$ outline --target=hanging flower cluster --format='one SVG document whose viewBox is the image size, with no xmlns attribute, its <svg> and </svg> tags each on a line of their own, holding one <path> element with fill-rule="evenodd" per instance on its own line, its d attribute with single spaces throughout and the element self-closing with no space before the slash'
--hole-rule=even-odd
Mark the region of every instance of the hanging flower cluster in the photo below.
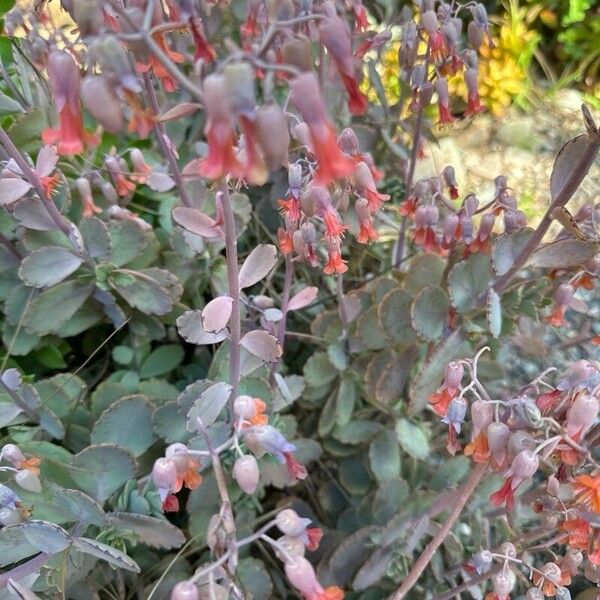
<svg viewBox="0 0 600 600">
<path fill-rule="evenodd" d="M 484 550 L 473 556 L 466 566 L 469 571 L 484 575 L 496 561 L 502 564 L 502 569 L 491 578 L 493 591 L 486 598 L 507 600 L 514 585 L 515 575 L 512 571 L 522 565 L 528 570 L 533 587 L 527 592 L 526 599 L 540 600 L 544 597 L 568 598 L 566 587 L 583 565 L 587 579 L 597 582 L 600 571 L 600 533 L 597 517 L 600 512 L 600 467 L 591 455 L 589 436 L 600 412 L 600 364 L 586 360 L 576 361 L 550 383 L 549 376 L 556 369 L 549 369 L 521 389 L 514 397 L 506 399 L 492 399 L 478 378 L 476 366 L 482 351 L 472 360 L 458 360 L 448 365 L 442 386 L 430 398 L 432 407 L 450 427 L 448 448 L 453 454 L 462 450 L 477 464 L 484 464 L 504 477 L 504 483 L 489 497 L 492 503 L 512 511 L 517 504 L 516 491 L 528 485 L 532 489 L 522 495 L 523 502 L 528 502 L 541 519 L 549 536 L 554 532 L 555 543 L 563 545 L 564 555 L 538 569 L 534 569 L 517 556 L 516 548 L 507 542 L 498 552 Z M 470 442 L 465 444 L 458 438 L 468 412 L 470 416 Z M 466 376 L 470 381 L 465 386 L 462 382 Z"/>
</svg>

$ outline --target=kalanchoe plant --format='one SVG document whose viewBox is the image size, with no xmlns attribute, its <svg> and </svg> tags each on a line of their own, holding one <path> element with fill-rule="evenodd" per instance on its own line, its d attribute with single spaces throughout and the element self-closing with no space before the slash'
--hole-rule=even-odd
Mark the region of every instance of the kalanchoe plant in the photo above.
<svg viewBox="0 0 600 600">
<path fill-rule="evenodd" d="M 451 164 L 418 178 L 416 168 L 434 129 L 485 111 L 477 89 L 478 50 L 492 43 L 485 7 L 423 0 L 388 12 L 353 1 L 248 3 L 62 0 L 60 12 L 70 24 L 57 28 L 44 5 L 28 12 L 19 5 L 5 15 L 5 45 L 1 62 L 3 122 L 0 128 L 0 291 L 3 350 L 0 377 L 0 594 L 40 597 L 257 598 L 299 596 L 308 600 L 355 598 L 448 598 L 489 583 L 488 600 L 505 600 L 515 593 L 565 599 L 581 571 L 592 584 L 600 581 L 597 523 L 600 501 L 596 452 L 600 386 L 594 289 L 599 272 L 596 206 L 566 209 L 599 152 L 600 133 L 587 107 L 583 107 L 585 131 L 561 149 L 551 177 L 549 208 L 535 229 L 530 228 L 509 177 L 498 173 L 493 194 L 465 189 Z M 392 37 L 399 37 L 398 72 L 401 90 L 399 103 L 389 107 L 374 64 Z M 450 77 L 464 77 L 466 98 L 450 97 Z"/>
</svg>

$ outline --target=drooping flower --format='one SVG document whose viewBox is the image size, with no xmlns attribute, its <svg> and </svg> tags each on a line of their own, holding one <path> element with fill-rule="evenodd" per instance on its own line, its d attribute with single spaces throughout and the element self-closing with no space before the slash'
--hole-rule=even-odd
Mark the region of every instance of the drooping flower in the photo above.
<svg viewBox="0 0 600 600">
<path fill-rule="evenodd" d="M 333 237 L 327 238 L 328 254 L 328 260 L 323 270 L 324 273 L 328 275 L 335 274 L 341 274 L 347 271 L 348 269 L 346 262 L 342 258 L 339 238 Z"/>
<path fill-rule="evenodd" d="M 59 120 L 59 127 L 45 129 L 42 133 L 42 141 L 46 144 L 56 145 L 59 155 L 74 155 L 83 152 L 85 145 L 91 145 L 97 142 L 96 137 L 84 131 L 80 104 L 80 75 L 79 70 L 72 56 L 68 52 L 54 49 L 49 55 L 47 65 L 48 75 Z"/>
<path fill-rule="evenodd" d="M 460 444 L 458 441 L 458 435 L 460 432 L 465 418 L 467 407 L 467 401 L 461 397 L 455 397 L 450 403 L 446 415 L 442 418 L 442 422 L 448 424 L 449 433 L 446 447 L 449 453 L 453 455 L 461 448 Z"/>
<path fill-rule="evenodd" d="M 227 176 L 238 178 L 244 176 L 244 169 L 237 159 L 234 151 L 235 137 L 233 126 L 233 118 L 225 86 L 224 76 L 212 74 L 205 79 L 203 88 L 204 96 L 204 104 L 207 115 L 205 131 L 208 141 L 208 155 L 202 161 L 200 167 L 200 174 L 211 179 Z"/>
<path fill-rule="evenodd" d="M 90 183 L 87 178 L 77 178 L 76 185 L 78 191 L 84 208 L 83 213 L 83 217 L 90 217 L 102 213 L 102 209 L 96 205 L 94 201 Z"/>
<path fill-rule="evenodd" d="M 530 450 L 523 450 L 516 455 L 505 475 L 505 482 L 501 488 L 490 496 L 491 502 L 496 505 L 506 504 L 506 506 L 510 511 L 514 506 L 514 492 L 518 486 L 535 474 L 539 465 L 539 459 L 537 454 Z"/>
<path fill-rule="evenodd" d="M 154 53 L 149 53 L 149 57 L 148 62 L 144 63 L 138 62 L 136 66 L 138 73 L 145 73 L 152 70 L 153 75 L 161 81 L 166 92 L 173 92 L 177 90 L 177 83 L 172 74 L 168 71 L 160 60 L 156 57 Z M 185 57 L 181 53 L 171 50 L 169 47 L 166 36 L 162 33 L 155 33 L 153 36 L 154 41 L 165 55 L 174 63 L 179 64 L 185 61 Z"/>
<path fill-rule="evenodd" d="M 322 20 L 319 25 L 320 40 L 326 48 L 331 56 L 349 96 L 348 106 L 352 114 L 360 115 L 366 111 L 368 104 L 367 98 L 360 90 L 359 85 L 354 74 L 354 62 L 350 34 L 346 22 L 338 16 L 331 16 Z"/>
<path fill-rule="evenodd" d="M 458 395 L 460 389 L 460 385 L 464 372 L 464 366 L 459 362 L 453 361 L 448 364 L 444 373 L 444 381 L 438 390 L 428 398 L 433 409 L 439 416 L 444 417 L 447 413 L 449 405 L 452 399 Z"/>
<path fill-rule="evenodd" d="M 448 88 L 448 83 L 446 78 L 440 77 L 435 82 L 435 89 L 438 95 L 439 125 L 451 124 L 454 120 L 450 110 Z"/>
<path fill-rule="evenodd" d="M 286 576 L 291 584 L 297 589 L 305 600 L 343 600 L 344 594 L 342 590 L 338 587 L 329 587 L 324 589 L 319 583 L 317 579 L 312 565 L 304 557 L 298 556 L 293 556 L 290 560 L 285 562 L 284 568 Z"/>
<path fill-rule="evenodd" d="M 464 449 L 464 454 L 473 457 L 474 462 L 479 463 L 485 463 L 489 461 L 490 453 L 487 437 L 487 428 L 493 422 L 494 416 L 494 409 L 491 403 L 480 400 L 476 400 L 471 404 L 472 440 Z"/>
<path fill-rule="evenodd" d="M 243 429 L 252 426 L 261 426 L 268 424 L 268 417 L 265 413 L 266 409 L 266 403 L 259 398 L 246 395 L 239 395 L 234 402 L 234 414 L 239 421 Z"/>
<path fill-rule="evenodd" d="M 573 488 L 576 500 L 577 503 L 582 504 L 595 513 L 600 514 L 600 475 L 593 476 L 585 474 L 575 477 L 573 484 Z"/>
<path fill-rule="evenodd" d="M 202 59 L 205 63 L 209 64 L 215 60 L 216 56 L 215 50 L 207 40 L 204 33 L 202 20 L 197 17 L 190 17 L 189 22 L 195 47 L 194 56 L 194 60 Z"/>
<path fill-rule="evenodd" d="M 308 127 L 314 153 L 318 161 L 318 165 L 315 175 L 315 182 L 322 185 L 326 185 L 336 179 L 343 178 L 351 175 L 354 169 L 354 162 L 347 156 L 342 153 L 337 143 L 334 128 L 327 115 L 316 77 L 312 72 L 302 74 L 293 79 L 290 84 L 292 101 L 302 116 Z"/>
<path fill-rule="evenodd" d="M 359 198 L 355 204 L 355 210 L 358 218 L 360 230 L 356 240 L 362 244 L 367 244 L 371 241 L 376 241 L 379 237 L 378 232 L 374 229 L 371 217 L 371 211 L 369 208 L 368 200 L 364 198 Z"/>
<path fill-rule="evenodd" d="M 565 314 L 567 309 L 570 308 L 578 312 L 587 312 L 587 307 L 583 301 L 578 298 L 574 297 L 575 289 L 570 283 L 564 283 L 559 286 L 555 292 L 553 309 L 551 313 L 547 318 L 548 322 L 554 326 L 559 327 L 565 325 Z"/>
<path fill-rule="evenodd" d="M 371 170 L 365 162 L 357 162 L 353 175 L 353 179 L 357 194 L 362 197 L 367 199 L 369 209 L 372 214 L 377 212 L 385 201 L 389 200 L 390 196 L 379 192 L 376 187 L 372 175 Z"/>
<path fill-rule="evenodd" d="M 482 104 L 478 90 L 477 83 L 477 70 L 473 68 L 469 68 L 465 70 L 464 78 L 468 91 L 467 108 L 464 115 L 468 116 L 472 116 L 485 111 L 485 106 Z"/>
<path fill-rule="evenodd" d="M 305 518 L 301 518 L 293 509 L 284 509 L 278 513 L 276 518 L 277 526 L 283 534 L 300 538 L 303 542 L 305 546 L 309 551 L 313 551 L 317 549 L 323 534 L 321 528 L 311 528 L 307 526 L 311 523 L 311 519 Z"/>
</svg>

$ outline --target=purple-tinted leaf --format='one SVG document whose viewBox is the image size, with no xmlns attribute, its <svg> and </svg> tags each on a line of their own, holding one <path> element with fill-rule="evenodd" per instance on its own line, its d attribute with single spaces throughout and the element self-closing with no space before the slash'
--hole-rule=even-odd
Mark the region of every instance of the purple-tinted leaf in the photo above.
<svg viewBox="0 0 600 600">
<path fill-rule="evenodd" d="M 303 289 L 291 298 L 288 303 L 288 310 L 298 310 L 305 307 L 313 302 L 317 296 L 318 292 L 318 288 L 313 286 Z"/>
<path fill-rule="evenodd" d="M 229 321 L 232 311 L 232 305 L 233 301 L 231 297 L 227 296 L 221 296 L 214 299 L 207 304 L 201 312 L 202 322 L 205 331 L 215 333 L 224 329 Z"/>
<path fill-rule="evenodd" d="M 165 192 L 171 189 L 175 186 L 175 182 L 168 174 L 153 171 L 147 179 L 146 184 L 153 190 L 159 192 Z"/>
<path fill-rule="evenodd" d="M 39 231 L 51 231 L 57 229 L 56 224 L 49 214 L 46 208 L 40 199 L 36 197 L 22 198 L 14 207 L 13 216 L 20 224 L 29 229 L 33 229 Z"/>
<path fill-rule="evenodd" d="M 15 202 L 22 197 L 32 188 L 31 184 L 21 179 L 9 177 L 11 178 L 0 179 L 0 206 L 5 206 Z"/>
<path fill-rule="evenodd" d="M 262 279 L 273 269 L 277 262 L 277 250 L 275 246 L 270 244 L 262 244 L 254 248 L 243 263 L 239 273 L 239 285 L 242 290 L 253 285 Z"/>
<path fill-rule="evenodd" d="M 166 112 L 159 116 L 157 120 L 161 122 L 164 122 L 177 119 L 188 116 L 199 110 L 202 106 L 200 104 L 187 102 L 183 102 L 168 110 Z"/>
<path fill-rule="evenodd" d="M 571 176 L 575 168 L 581 160 L 589 145 L 589 138 L 587 134 L 582 134 L 568 142 L 561 148 L 556 158 L 551 176 L 550 183 L 551 197 L 553 201 L 561 191 Z"/>
<path fill-rule="evenodd" d="M 244 335 L 241 340 L 241 345 L 252 354 L 256 356 L 265 362 L 274 363 L 278 360 L 282 353 L 281 347 L 279 345 L 276 338 L 271 334 L 263 330 L 254 330 Z"/>
<path fill-rule="evenodd" d="M 19 276 L 29 287 L 47 287 L 60 282 L 77 270 L 83 262 L 82 258 L 65 248 L 47 246 L 39 249 L 29 254 L 23 261 L 19 270 Z"/>
<path fill-rule="evenodd" d="M 218 333 L 213 333 L 205 330 L 202 323 L 202 315 L 200 310 L 191 310 L 184 313 L 176 321 L 179 333 L 188 343 L 200 345 L 219 343 L 227 338 L 227 332 L 224 330 Z"/>
<path fill-rule="evenodd" d="M 537 267 L 554 269 L 575 267 L 580 265 L 597 255 L 600 250 L 600 244 L 593 241 L 576 239 L 570 237 L 559 239 L 544 245 L 537 249 L 531 256 L 529 263 Z"/>
<path fill-rule="evenodd" d="M 221 237 L 222 233 L 220 229 L 212 218 L 198 210 L 190 207 L 176 207 L 172 212 L 172 217 L 175 222 L 186 230 L 197 235 L 210 239 Z"/>
</svg>

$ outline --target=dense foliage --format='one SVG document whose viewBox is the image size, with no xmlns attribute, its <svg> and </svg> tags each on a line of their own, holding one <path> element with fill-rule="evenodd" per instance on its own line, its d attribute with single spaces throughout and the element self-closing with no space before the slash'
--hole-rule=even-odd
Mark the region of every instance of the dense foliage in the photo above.
<svg viewBox="0 0 600 600">
<path fill-rule="evenodd" d="M 0 598 L 170 598 L 176 600 L 303 597 L 307 600 L 454 598 L 461 592 L 490 600 L 591 597 L 600 578 L 600 378 L 597 280 L 599 273 L 598 206 L 572 203 L 600 148 L 600 132 L 586 104 L 579 115 L 581 133 L 560 149 L 548 186 L 548 203 L 538 224 L 528 223 L 509 173 L 494 173 L 494 190 L 468 190 L 448 164 L 422 178 L 416 175 L 417 160 L 430 152 L 437 135 L 512 99 L 495 93 L 502 58 L 518 37 L 529 62 L 538 39 L 521 35 L 516 21 L 495 32 L 483 5 L 422 1 L 410 6 L 333 2 L 203 2 L 191 0 L 63 0 L 58 11 L 18 6 L 5 13 L 0 65 L 0 289 L 2 341 L 0 384 Z M 395 77 L 392 93 L 384 80 Z"/>
</svg>

